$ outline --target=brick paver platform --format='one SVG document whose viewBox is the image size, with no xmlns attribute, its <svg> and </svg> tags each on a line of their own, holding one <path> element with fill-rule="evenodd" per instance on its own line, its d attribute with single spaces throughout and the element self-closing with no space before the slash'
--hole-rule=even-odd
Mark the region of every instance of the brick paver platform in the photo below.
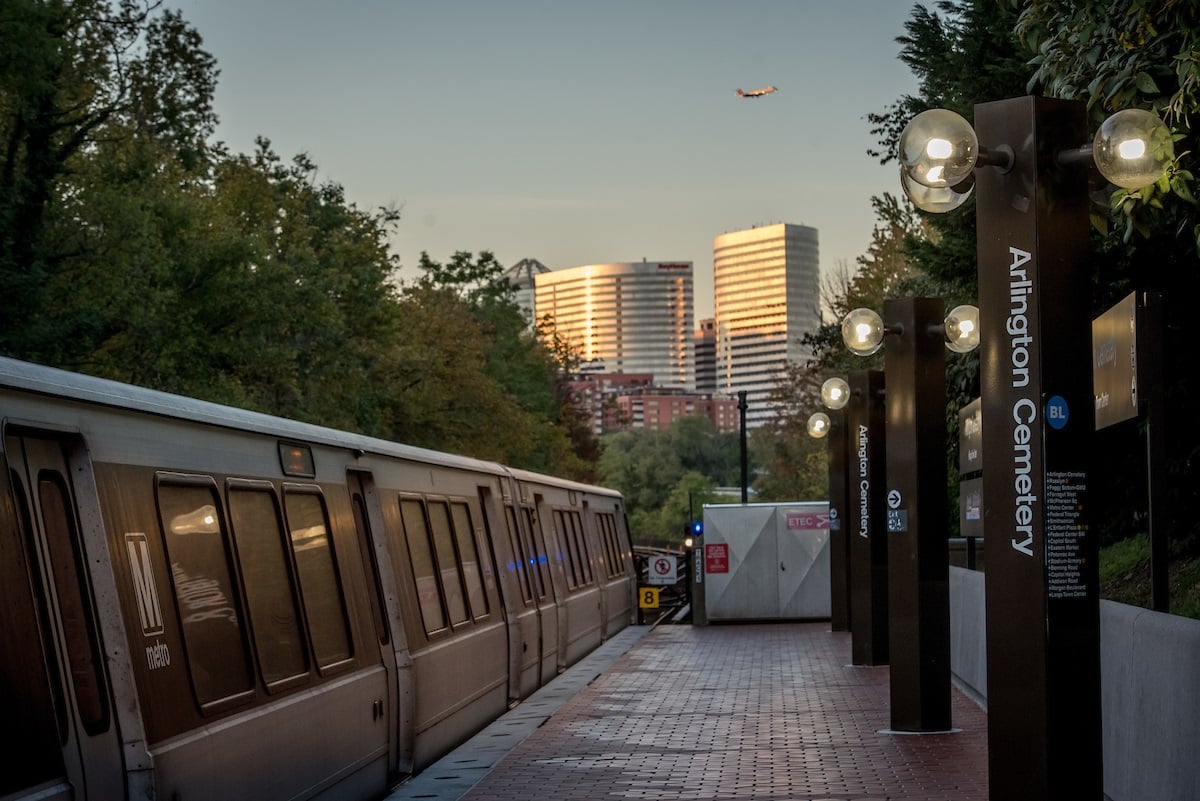
<svg viewBox="0 0 1200 801">
<path fill-rule="evenodd" d="M 971 801 L 987 799 L 986 713 L 956 690 L 952 690 L 954 734 L 889 735 L 889 669 L 850 666 L 850 635 L 830 632 L 828 623 L 659 628 L 653 631 L 498 763 L 465 797 L 468 801 L 497 801 L 515 799 L 679 799 L 811 801 Z"/>
</svg>

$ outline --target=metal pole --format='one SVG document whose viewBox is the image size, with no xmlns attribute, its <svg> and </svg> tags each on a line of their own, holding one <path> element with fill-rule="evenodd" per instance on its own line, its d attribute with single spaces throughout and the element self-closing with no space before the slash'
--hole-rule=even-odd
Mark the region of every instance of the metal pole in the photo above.
<svg viewBox="0 0 1200 801">
<path fill-rule="evenodd" d="M 1170 608 L 1168 536 L 1168 517 L 1165 513 L 1166 462 L 1165 405 L 1162 371 L 1162 296 L 1157 293 L 1142 293 L 1138 299 L 1139 310 L 1136 337 L 1137 376 L 1140 384 L 1139 391 L 1145 393 L 1148 523 L 1151 569 L 1152 604 L 1154 610 L 1166 613 Z"/>
<path fill-rule="evenodd" d="M 880 665 L 889 663 L 888 538 L 886 531 L 886 450 L 884 397 L 884 375 L 882 371 L 858 370 L 849 373 L 850 398 L 846 408 L 848 451 L 850 462 L 848 504 L 850 508 L 847 536 L 850 541 L 850 558 L 852 663 L 856 665 Z"/>
<path fill-rule="evenodd" d="M 740 424 L 740 468 L 741 490 L 741 503 L 745 505 L 748 501 L 748 470 L 747 447 L 746 415 L 747 405 L 747 392 L 743 390 L 737 392 Z"/>
<path fill-rule="evenodd" d="M 850 573 L 849 506 L 848 501 L 847 418 L 845 409 L 831 410 L 827 411 L 831 421 L 827 438 L 828 449 L 829 514 L 830 548 L 831 625 L 833 631 L 850 631 L 851 611 Z"/>
<path fill-rule="evenodd" d="M 899 334 L 887 338 L 885 355 L 887 468 L 886 502 L 888 555 L 889 649 L 892 730 L 919 732 L 945 731 L 951 728 L 949 583 L 946 482 L 946 390 L 945 386 L 944 303 L 941 299 L 910 298 L 884 301 L 884 327 Z"/>
</svg>

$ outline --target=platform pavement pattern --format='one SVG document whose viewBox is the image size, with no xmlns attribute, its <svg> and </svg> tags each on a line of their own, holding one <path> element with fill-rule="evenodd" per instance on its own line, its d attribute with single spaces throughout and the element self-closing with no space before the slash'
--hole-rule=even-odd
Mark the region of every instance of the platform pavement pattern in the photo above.
<svg viewBox="0 0 1200 801">
<path fill-rule="evenodd" d="M 886 734 L 889 724 L 889 676 L 887 667 L 851 667 L 849 634 L 830 632 L 828 623 L 658 627 L 509 753 L 463 797 L 465 801 L 497 801 L 515 799 L 679 799 L 825 801 L 969 801 L 987 799 L 986 713 L 959 692 L 952 689 L 954 734 Z"/>
</svg>

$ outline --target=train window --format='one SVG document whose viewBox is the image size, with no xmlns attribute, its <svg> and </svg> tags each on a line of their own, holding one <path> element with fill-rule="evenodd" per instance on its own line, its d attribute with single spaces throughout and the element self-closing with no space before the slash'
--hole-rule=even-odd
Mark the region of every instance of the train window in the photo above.
<svg viewBox="0 0 1200 801">
<path fill-rule="evenodd" d="M 215 488 L 206 484 L 181 486 L 161 484 L 158 489 L 159 510 L 171 566 L 173 586 L 182 620 L 182 627 L 190 670 L 197 699 L 202 707 L 252 690 L 252 677 L 233 587 L 228 546 L 222 531 Z"/>
<path fill-rule="evenodd" d="M 547 594 L 546 588 L 549 584 L 547 559 L 539 545 L 539 534 L 534 522 L 533 509 L 529 507 L 523 507 L 522 511 L 527 523 L 527 527 L 530 535 L 532 552 L 531 557 L 532 568 L 534 575 L 538 598 L 545 598 Z"/>
<path fill-rule="evenodd" d="M 109 726 L 108 704 L 100 664 L 95 624 L 88 598 L 82 555 L 79 550 L 79 536 L 75 525 L 69 493 L 61 474 L 44 470 L 39 477 L 39 497 L 61 617 L 75 696 L 80 717 L 86 731 L 92 735 L 105 731 Z"/>
<path fill-rule="evenodd" d="M 596 523 L 600 533 L 605 559 L 606 575 L 611 578 L 613 574 L 614 555 L 608 522 L 608 515 L 598 512 L 595 516 Z"/>
<path fill-rule="evenodd" d="M 517 575 L 524 601 L 528 604 L 532 599 L 527 572 L 530 566 L 524 555 L 524 550 L 515 512 L 512 506 L 505 506 L 506 515 L 510 537 L 510 542 L 514 543 L 514 568 Z"/>
<path fill-rule="evenodd" d="M 452 537 L 448 507 L 446 503 L 441 501 L 430 501 L 427 505 L 427 509 L 443 591 L 452 626 L 467 622 L 469 615 L 463 590 L 463 583 Z"/>
<path fill-rule="evenodd" d="M 556 509 L 553 513 L 556 533 L 560 549 L 564 552 L 567 563 L 567 574 L 568 589 L 575 589 L 582 584 L 580 571 L 575 552 L 575 548 L 563 512 Z"/>
<path fill-rule="evenodd" d="M 484 589 L 478 553 L 470 511 L 467 503 L 453 502 L 451 508 L 454 534 L 460 556 L 469 605 L 475 619 L 486 617 L 490 610 L 486 593 Z"/>
<path fill-rule="evenodd" d="M 446 628 L 445 616 L 442 608 L 440 594 L 425 515 L 424 508 L 419 500 L 402 498 L 400 502 L 401 512 L 419 604 L 426 632 L 431 633 Z"/>
<path fill-rule="evenodd" d="M 579 562 L 581 578 L 581 583 L 591 585 L 594 580 L 591 563 L 590 555 L 582 525 L 582 521 L 579 512 L 568 512 L 567 517 L 571 527 L 571 534 L 577 549 L 577 557 Z"/>
<path fill-rule="evenodd" d="M 607 574 L 610 579 L 622 573 L 621 557 L 614 516 L 608 513 L 601 513 L 597 516 L 603 536 L 607 558 Z"/>
<path fill-rule="evenodd" d="M 613 554 L 613 561 L 611 569 L 611 575 L 615 577 L 624 573 L 625 569 L 623 554 L 621 548 L 620 539 L 615 515 L 606 515 L 609 538 Z"/>
<path fill-rule="evenodd" d="M 307 673 L 306 645 L 303 638 L 294 582 L 284 543 L 284 536 L 274 492 L 269 490 L 232 487 L 228 495 L 232 529 L 242 570 L 251 627 L 264 682 L 268 686 Z"/>
<path fill-rule="evenodd" d="M 324 668 L 349 659 L 353 656 L 347 622 L 347 615 L 332 542 L 322 497 L 316 492 L 285 490 L 285 511 L 312 643 L 318 666 Z"/>
<path fill-rule="evenodd" d="M 364 569 L 364 573 L 371 585 L 369 590 L 373 620 L 380 645 L 387 645 L 390 641 L 390 633 L 382 606 L 384 595 L 370 529 L 369 518 L 363 495 L 358 491 L 353 491 L 351 501 L 356 528 L 359 538 L 360 553 Z"/>
<path fill-rule="evenodd" d="M 29 505 L 19 476 L 14 470 L 11 475 L 11 487 L 16 506 L 16 532 L 0 530 L 0 622 L 0 652 L 6 655 L 0 668 L 0 709 L 5 709 L 5 724 L 21 736 L 10 737 L 4 751 L 8 769 L 0 771 L 0 798 L 64 774 L 61 746 L 67 742 L 66 703 L 60 681 L 50 679 L 46 666 L 58 664 L 57 649 L 50 626 L 46 590 L 41 571 L 33 563 L 37 549 Z M 27 583 L 32 585 L 33 597 L 29 594 Z"/>
</svg>

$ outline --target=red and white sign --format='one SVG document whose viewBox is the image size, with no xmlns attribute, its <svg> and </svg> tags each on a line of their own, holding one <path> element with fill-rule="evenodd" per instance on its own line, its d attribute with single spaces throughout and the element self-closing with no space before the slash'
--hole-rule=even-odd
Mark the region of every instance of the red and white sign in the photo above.
<svg viewBox="0 0 1200 801">
<path fill-rule="evenodd" d="M 708 574 L 723 574 L 729 572 L 729 556 L 727 543 L 713 543 L 704 545 L 705 553 L 705 572 Z"/>
<path fill-rule="evenodd" d="M 675 556 L 652 556 L 649 561 L 648 568 L 648 583 L 652 585 L 671 585 L 677 583 L 677 561 Z"/>
<path fill-rule="evenodd" d="M 786 530 L 811 530 L 828 529 L 830 520 L 828 514 L 824 513 L 794 512 L 788 511 L 786 515 Z"/>
</svg>

